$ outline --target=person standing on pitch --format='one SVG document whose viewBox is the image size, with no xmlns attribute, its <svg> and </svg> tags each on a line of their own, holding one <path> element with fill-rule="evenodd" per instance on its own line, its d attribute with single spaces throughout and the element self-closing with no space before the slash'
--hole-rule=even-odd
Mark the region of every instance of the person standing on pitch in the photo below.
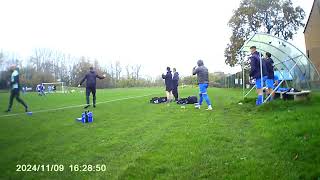
<svg viewBox="0 0 320 180">
<path fill-rule="evenodd" d="M 199 95 L 200 97 L 199 102 L 195 107 L 199 110 L 202 104 L 204 98 L 208 106 L 208 109 L 206 110 L 212 110 L 212 107 L 211 102 L 207 93 L 207 90 L 209 82 L 209 75 L 208 70 L 204 65 L 203 61 L 202 60 L 198 60 L 197 65 L 199 66 L 193 68 L 193 75 L 197 75 L 199 88 L 200 90 Z"/>
<path fill-rule="evenodd" d="M 178 94 L 179 78 L 179 74 L 176 70 L 176 68 L 173 68 L 173 74 L 174 72 L 173 77 L 173 88 L 172 92 L 174 97 L 175 97 L 175 101 L 178 101 L 179 94 Z"/>
<path fill-rule="evenodd" d="M 173 98 L 172 89 L 173 91 L 173 85 L 172 74 L 170 68 L 171 67 L 167 67 L 167 71 L 166 75 L 164 74 L 162 74 L 162 77 L 165 81 L 166 89 L 167 103 L 172 102 Z"/>
<path fill-rule="evenodd" d="M 20 89 L 19 76 L 19 72 L 17 67 L 15 66 L 17 65 L 13 65 L 10 67 L 10 71 L 12 71 L 10 83 L 11 91 L 10 97 L 9 104 L 8 108 L 6 112 L 11 112 L 11 110 L 13 103 L 13 99 L 16 98 L 16 100 L 24 106 L 25 110 L 25 112 L 28 112 L 28 107 L 26 103 L 20 98 Z"/>
<path fill-rule="evenodd" d="M 96 78 L 103 79 L 107 76 L 106 75 L 100 76 L 94 71 L 93 67 L 90 67 L 90 71 L 85 75 L 78 86 L 79 88 L 86 79 L 86 101 L 87 105 L 84 107 L 85 109 L 89 107 L 90 106 L 90 102 L 89 97 L 91 92 L 93 96 L 93 106 L 95 109 L 96 105 Z"/>
<path fill-rule="evenodd" d="M 261 105 L 263 102 L 263 88 L 264 84 L 263 75 L 265 75 L 260 73 L 262 72 L 261 67 L 264 66 L 260 64 L 260 60 L 262 62 L 260 58 L 260 54 L 257 50 L 256 52 L 256 46 L 251 46 L 253 47 L 250 47 L 251 52 L 250 63 L 251 69 L 249 74 L 251 78 L 255 79 L 255 81 L 258 97 L 256 101 L 256 105 Z"/>
<path fill-rule="evenodd" d="M 266 85 L 268 89 L 267 90 L 267 97 L 273 92 L 274 86 L 274 78 L 275 80 L 274 73 L 274 62 L 271 58 L 271 53 L 267 52 L 266 51 L 264 62 L 265 60 L 266 66 L 266 70 L 267 74 Z M 273 99 L 274 95 L 274 92 L 271 97 L 267 100 L 270 101 Z"/>
</svg>

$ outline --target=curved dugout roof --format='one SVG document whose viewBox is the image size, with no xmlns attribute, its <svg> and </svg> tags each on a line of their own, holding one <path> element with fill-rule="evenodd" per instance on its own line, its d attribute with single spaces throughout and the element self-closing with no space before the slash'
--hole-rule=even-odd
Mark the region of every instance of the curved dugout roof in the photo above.
<svg viewBox="0 0 320 180">
<path fill-rule="evenodd" d="M 300 50 L 290 43 L 284 40 L 269 34 L 257 33 L 244 43 L 244 44 L 240 51 L 247 53 L 250 53 L 250 46 L 256 46 L 258 51 L 262 54 L 269 52 L 272 54 L 272 58 L 274 62 L 275 67 L 278 71 L 278 73 L 283 74 L 288 73 L 292 78 L 291 84 L 294 88 L 303 89 L 310 89 L 315 87 L 316 82 L 320 80 L 319 72 L 318 72 L 313 64 L 304 53 L 300 51 Z"/>
</svg>

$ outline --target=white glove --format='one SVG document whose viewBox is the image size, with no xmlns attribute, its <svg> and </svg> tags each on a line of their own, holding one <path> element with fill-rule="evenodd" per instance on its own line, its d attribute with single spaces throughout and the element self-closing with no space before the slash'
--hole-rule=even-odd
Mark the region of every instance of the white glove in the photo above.
<svg viewBox="0 0 320 180">
<path fill-rule="evenodd" d="M 103 74 L 104 79 L 106 76 L 106 74 Z"/>
<path fill-rule="evenodd" d="M 80 83 L 78 86 L 79 87 L 81 87 Z"/>
</svg>

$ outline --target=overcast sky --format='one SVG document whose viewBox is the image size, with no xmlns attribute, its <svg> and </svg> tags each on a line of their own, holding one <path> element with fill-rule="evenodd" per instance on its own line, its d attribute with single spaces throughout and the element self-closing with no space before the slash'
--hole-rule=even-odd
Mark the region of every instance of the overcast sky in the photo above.
<svg viewBox="0 0 320 180">
<path fill-rule="evenodd" d="M 104 60 L 104 64 L 113 61 L 119 60 L 122 65 L 131 64 L 143 64 L 142 73 L 154 77 L 165 71 L 166 66 L 176 67 L 181 75 L 188 75 L 198 59 L 203 59 L 210 71 L 236 72 L 238 68 L 231 68 L 224 64 L 224 49 L 229 40 L 230 32 L 227 23 L 232 14 L 232 10 L 238 8 L 240 0 L 223 0 L 219 1 L 209 0 L 111 0 L 106 1 L 86 0 L 0 0 L 0 50 L 16 52 L 22 57 L 30 57 L 32 49 L 41 47 L 58 49 L 76 56 L 88 56 Z M 294 0 L 295 5 L 301 5 L 307 13 L 306 22 L 312 5 L 313 0 Z M 294 44 L 304 51 L 304 39 L 302 29 L 295 38 Z"/>
</svg>

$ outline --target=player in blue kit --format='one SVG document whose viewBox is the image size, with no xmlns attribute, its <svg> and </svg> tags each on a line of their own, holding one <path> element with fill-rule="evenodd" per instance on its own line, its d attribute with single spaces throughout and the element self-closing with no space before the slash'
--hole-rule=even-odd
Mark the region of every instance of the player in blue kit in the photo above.
<svg viewBox="0 0 320 180">
<path fill-rule="evenodd" d="M 213 110 L 212 105 L 207 92 L 207 89 L 209 85 L 209 74 L 208 70 L 204 65 L 204 64 L 202 60 L 198 60 L 197 65 L 199 66 L 193 68 L 193 75 L 197 75 L 198 83 L 200 92 L 199 93 L 199 97 L 200 97 L 198 105 L 194 106 L 198 109 L 200 109 L 201 105 L 202 105 L 203 99 L 205 100 L 208 106 L 207 110 Z"/>
<path fill-rule="evenodd" d="M 264 65 L 265 67 L 265 63 L 263 63 L 264 61 L 261 61 L 260 53 L 257 51 L 256 50 L 256 46 L 251 46 L 253 47 L 250 47 L 251 52 L 250 63 L 251 68 L 250 73 L 250 77 L 254 79 L 255 79 L 256 86 L 258 97 L 256 103 L 256 105 L 261 105 L 263 102 L 263 96 L 264 78 L 265 74 L 266 76 Z M 262 65 L 259 64 L 262 62 L 262 64 Z M 261 69 L 262 66 L 262 70 Z M 261 73 L 262 72 L 262 75 Z"/>
<path fill-rule="evenodd" d="M 267 95 L 267 97 L 271 94 L 274 88 L 274 62 L 271 58 L 271 53 L 267 52 L 266 52 L 264 61 L 266 65 L 266 74 L 267 74 L 266 79 L 266 83 L 267 91 L 266 89 Z M 270 101 L 273 99 L 273 96 L 272 96 L 267 100 Z"/>
</svg>

